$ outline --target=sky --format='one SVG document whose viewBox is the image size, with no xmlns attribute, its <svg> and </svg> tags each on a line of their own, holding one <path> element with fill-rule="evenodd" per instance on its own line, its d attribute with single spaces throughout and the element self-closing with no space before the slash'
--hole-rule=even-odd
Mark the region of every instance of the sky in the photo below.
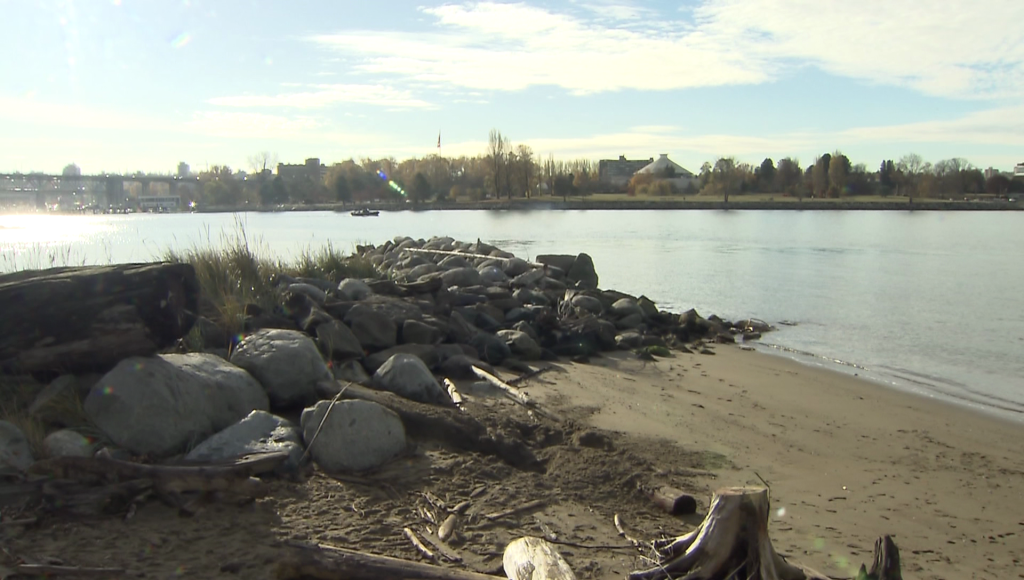
<svg viewBox="0 0 1024 580">
<path fill-rule="evenodd" d="M 124 171 L 173 172 L 181 160 L 197 171 L 216 163 L 247 170 L 248 159 L 265 150 L 287 164 L 318 156 L 325 164 L 359 157 L 420 157 L 439 153 L 447 156 L 483 154 L 490 129 L 498 129 L 515 144 L 528 144 L 537 155 L 585 159 L 648 158 L 664 153 L 691 170 L 725 155 L 751 163 L 790 156 L 806 165 L 823 153 L 839 150 L 870 168 L 914 151 L 931 161 L 961 156 L 977 166 L 1007 170 L 1024 161 L 1024 0 L 693 0 L 670 2 L 595 0 L 442 3 L 429 0 L 378 2 L 340 0 L 0 0 L 0 171 L 58 171 L 74 162 L 87 174 Z"/>
</svg>

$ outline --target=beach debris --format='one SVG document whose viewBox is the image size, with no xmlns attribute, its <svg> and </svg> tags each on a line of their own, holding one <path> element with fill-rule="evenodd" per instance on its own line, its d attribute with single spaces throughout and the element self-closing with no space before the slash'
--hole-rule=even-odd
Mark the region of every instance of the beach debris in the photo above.
<svg viewBox="0 0 1024 580">
<path fill-rule="evenodd" d="M 630 542 L 633 546 L 643 551 L 647 547 L 644 543 L 627 533 L 625 526 L 619 514 L 617 512 L 613 517 L 613 523 L 617 531 L 619 536 Z"/>
<path fill-rule="evenodd" d="M 537 509 L 545 507 L 548 503 L 548 501 L 544 499 L 539 499 L 537 500 L 529 501 L 519 506 L 498 512 L 483 515 L 483 518 L 492 521 L 501 519 Z"/>
<path fill-rule="evenodd" d="M 324 544 L 310 545 L 288 542 L 282 557 L 275 563 L 275 577 L 279 580 L 301 580 L 313 578 L 320 580 L 378 580 L 382 578 L 402 578 L 424 580 L 500 580 L 496 577 L 456 568 L 450 568 L 367 553 Z"/>
<path fill-rule="evenodd" d="M 902 580 L 899 552 L 891 536 L 887 535 L 877 539 L 875 543 L 873 562 L 869 572 L 862 563 L 855 580 Z"/>
<path fill-rule="evenodd" d="M 507 545 L 503 554 L 503 568 L 509 580 L 575 580 L 575 575 L 568 564 L 550 542 L 540 538 L 529 536 L 516 539 Z"/>
<path fill-rule="evenodd" d="M 654 490 L 650 493 L 651 501 L 664 511 L 672 515 L 688 515 L 696 513 L 697 509 L 697 501 L 693 496 L 675 488 L 667 486 L 663 486 Z"/>
<path fill-rule="evenodd" d="M 431 550 L 427 548 L 411 528 L 406 527 L 402 529 L 406 536 L 418 551 L 428 560 L 434 560 L 435 556 Z"/>
</svg>

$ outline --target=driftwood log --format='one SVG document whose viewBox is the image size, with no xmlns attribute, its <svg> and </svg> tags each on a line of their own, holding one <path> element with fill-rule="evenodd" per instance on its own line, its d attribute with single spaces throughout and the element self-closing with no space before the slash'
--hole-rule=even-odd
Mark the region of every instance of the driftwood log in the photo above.
<svg viewBox="0 0 1024 580">
<path fill-rule="evenodd" d="M 828 580 L 821 574 L 809 569 L 791 564 L 775 552 L 768 534 L 769 504 L 768 490 L 761 488 L 725 488 L 715 493 L 706 517 L 699 527 L 690 533 L 677 538 L 661 550 L 661 562 L 651 569 L 629 573 L 628 580 L 659 580 L 665 578 L 700 578 L 704 580 L 725 580 L 731 578 L 742 578 L 752 580 Z"/>
<path fill-rule="evenodd" d="M 0 326 L 4 331 L 0 336 L 0 371 L 10 373 L 41 373 L 48 374 L 107 371 L 128 356 L 151 355 L 175 342 L 191 329 L 198 308 L 199 288 L 193 266 L 186 264 L 154 263 L 25 271 L 0 275 Z"/>
<path fill-rule="evenodd" d="M 375 580 L 387 578 L 414 580 L 501 580 L 496 577 L 464 570 L 442 567 L 328 546 L 303 546 L 292 544 L 276 565 L 276 578 L 280 580 Z"/>
<path fill-rule="evenodd" d="M 857 580 L 902 580 L 899 552 L 891 537 L 887 535 L 876 540 L 872 567 L 869 572 L 862 564 L 857 576 Z"/>
<path fill-rule="evenodd" d="M 477 452 L 496 456 L 513 466 L 523 469 L 536 469 L 540 465 L 535 455 L 522 441 L 491 432 L 484 425 L 467 413 L 461 412 L 455 407 L 432 405 L 412 401 L 389 392 L 376 390 L 352 383 L 347 383 L 340 398 L 372 401 L 390 409 L 399 415 L 409 436 L 415 439 L 435 441 L 457 450 Z M 328 387 L 337 391 L 337 385 L 333 384 Z"/>
</svg>

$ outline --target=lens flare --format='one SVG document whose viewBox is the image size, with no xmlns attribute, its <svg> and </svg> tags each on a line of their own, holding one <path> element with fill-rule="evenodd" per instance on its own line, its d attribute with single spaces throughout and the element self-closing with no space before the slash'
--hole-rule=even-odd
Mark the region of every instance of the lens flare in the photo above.
<svg viewBox="0 0 1024 580">
<path fill-rule="evenodd" d="M 190 42 L 192 38 L 190 34 L 186 32 L 183 32 L 180 34 L 171 41 L 171 46 L 174 48 L 179 49 L 184 47 Z"/>
</svg>

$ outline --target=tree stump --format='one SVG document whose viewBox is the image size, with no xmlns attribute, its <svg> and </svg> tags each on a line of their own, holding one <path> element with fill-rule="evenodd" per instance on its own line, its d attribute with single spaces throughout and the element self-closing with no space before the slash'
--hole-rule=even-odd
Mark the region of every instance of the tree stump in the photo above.
<svg viewBox="0 0 1024 580">
<path fill-rule="evenodd" d="M 754 580 L 828 580 L 825 576 L 812 570 L 791 564 L 775 552 L 768 534 L 769 504 L 768 490 L 761 488 L 725 488 L 715 493 L 706 517 L 697 529 L 670 542 L 661 549 L 661 562 L 655 568 L 629 573 L 628 580 L 659 580 L 665 578 L 680 580 L 724 580 L 735 578 Z"/>
<path fill-rule="evenodd" d="M 90 267 L 57 268 L 0 275 L 0 328 L 5 329 L 0 338 L 0 371 L 8 373 L 33 373 L 52 374 L 86 372 L 105 372 L 127 357 L 151 355 L 172 344 L 191 330 L 198 307 L 199 287 L 193 267 L 188 264 L 154 263 Z"/>
</svg>

